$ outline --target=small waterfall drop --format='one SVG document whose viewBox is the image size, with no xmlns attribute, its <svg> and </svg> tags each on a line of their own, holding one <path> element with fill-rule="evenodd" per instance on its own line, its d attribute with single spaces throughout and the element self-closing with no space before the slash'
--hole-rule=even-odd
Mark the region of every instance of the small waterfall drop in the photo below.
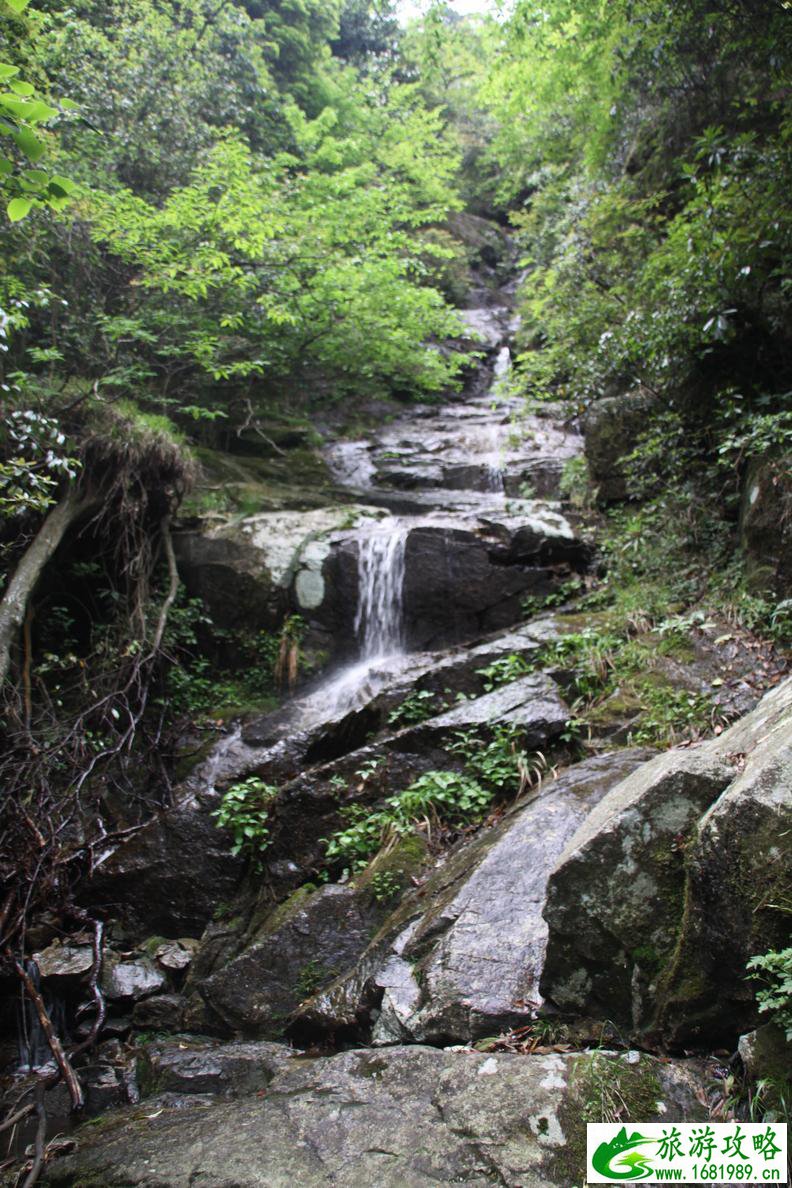
<svg viewBox="0 0 792 1188">
<path fill-rule="evenodd" d="M 361 538 L 359 544 L 358 575 L 358 602 L 354 626 L 361 648 L 361 659 L 369 659 L 398 654 L 404 650 L 403 591 L 405 568 L 405 551 L 408 528 L 397 520 L 387 522 Z"/>
</svg>

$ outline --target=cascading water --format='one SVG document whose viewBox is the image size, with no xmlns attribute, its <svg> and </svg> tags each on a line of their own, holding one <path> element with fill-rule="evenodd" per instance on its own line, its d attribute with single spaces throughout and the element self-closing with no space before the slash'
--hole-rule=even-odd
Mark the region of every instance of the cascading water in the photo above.
<svg viewBox="0 0 792 1188">
<path fill-rule="evenodd" d="M 504 446 L 502 426 L 494 422 L 489 426 L 486 456 L 484 464 L 487 481 L 487 490 L 493 493 L 505 495 L 503 458 Z M 497 356 L 494 367 L 493 380 L 490 396 L 497 398 L 506 391 L 511 368 L 511 354 L 508 346 L 503 346 Z"/>
<path fill-rule="evenodd" d="M 403 593 L 406 542 L 408 533 L 406 526 L 394 520 L 388 522 L 360 539 L 358 567 L 358 603 L 354 626 L 361 648 L 361 659 L 366 660 L 402 653 L 404 646 Z"/>
</svg>

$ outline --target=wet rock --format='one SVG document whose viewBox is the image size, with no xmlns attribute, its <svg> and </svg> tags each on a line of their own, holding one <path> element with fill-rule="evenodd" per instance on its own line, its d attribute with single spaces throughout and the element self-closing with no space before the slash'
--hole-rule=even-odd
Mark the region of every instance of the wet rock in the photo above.
<svg viewBox="0 0 792 1188">
<path fill-rule="evenodd" d="M 174 544 L 180 573 L 190 594 L 201 598 L 210 610 L 214 622 L 221 627 L 260 629 L 275 626 L 288 604 L 287 592 L 296 576 L 301 589 L 310 587 L 312 573 L 321 579 L 321 566 L 317 567 L 317 550 L 323 537 L 356 519 L 377 518 L 377 509 L 342 505 L 308 510 L 268 512 L 242 517 L 235 516 L 205 525 L 198 530 L 184 530 L 174 535 Z"/>
<path fill-rule="evenodd" d="M 737 1046 L 743 1066 L 751 1081 L 771 1080 L 781 1086 L 787 1081 L 792 1067 L 792 1041 L 788 1040 L 783 1029 L 774 1023 L 767 1023 L 763 1026 L 742 1036 Z"/>
<path fill-rule="evenodd" d="M 143 1095 L 149 1096 L 167 1091 L 182 1094 L 206 1093 L 236 1097 L 256 1093 L 266 1087 L 278 1073 L 285 1069 L 298 1052 L 284 1045 L 266 1042 L 221 1043 L 185 1037 L 177 1040 L 147 1044 L 141 1053 L 138 1073 Z"/>
<path fill-rule="evenodd" d="M 657 1043 L 729 1045 L 757 1019 L 752 990 L 744 975 L 749 956 L 784 945 L 785 923 L 769 905 L 788 894 L 792 821 L 792 680 L 764 696 L 757 708 L 716 739 L 693 748 L 666 752 L 639 769 L 603 799 L 569 844 L 549 882 L 545 915 L 550 931 L 541 991 L 562 1008 L 616 1020 Z"/>
<path fill-rule="evenodd" d="M 186 969 L 190 964 L 199 942 L 196 938 L 186 938 L 182 940 L 168 941 L 158 946 L 154 953 L 155 960 L 165 969 L 171 972 L 180 972 Z"/>
<path fill-rule="evenodd" d="M 487 350 L 495 350 L 503 341 L 507 327 L 507 320 L 503 317 L 510 312 L 497 307 L 480 307 L 467 309 L 460 311 L 460 317 L 464 324 L 470 337 L 477 343 L 482 344 Z"/>
<path fill-rule="evenodd" d="M 571 713 L 562 698 L 554 681 L 543 673 L 535 673 L 514 681 L 476 699 L 462 702 L 451 710 L 431 719 L 419 729 L 424 734 L 444 734 L 458 730 L 500 723 L 518 727 L 524 746 L 530 749 L 542 746 L 559 735 L 564 729 Z"/>
<path fill-rule="evenodd" d="M 561 576 L 548 568 L 502 564 L 485 541 L 464 530 L 428 525 L 410 532 L 406 546 L 403 598 L 408 647 L 412 649 L 440 647 L 444 644 L 457 643 L 508 627 L 519 621 L 522 615 L 521 599 L 527 595 L 545 597 L 556 588 Z"/>
<path fill-rule="evenodd" d="M 747 560 L 748 576 L 752 587 L 757 593 L 774 596 L 779 599 L 792 596 L 792 454 L 781 456 L 770 456 L 752 461 L 749 465 L 744 483 L 740 512 L 740 531 L 741 545 Z"/>
<path fill-rule="evenodd" d="M 122 915 L 133 935 L 143 938 L 151 935 L 153 929 L 166 934 L 199 934 L 211 918 L 218 903 L 232 898 L 244 869 L 244 861 L 231 853 L 232 841 L 227 831 L 218 829 L 210 813 L 218 800 L 203 805 L 191 797 L 185 797 L 177 807 L 159 814 L 105 859 L 96 869 L 85 891 L 85 901 Z"/>
<path fill-rule="evenodd" d="M 241 954 L 197 985 L 199 991 L 213 1012 L 232 1029 L 248 1036 L 277 1036 L 282 1034 L 285 1020 L 301 1000 L 353 963 L 367 944 L 373 918 L 363 898 L 351 887 L 330 885 L 308 894 L 299 892 L 269 916 Z"/>
<path fill-rule="evenodd" d="M 738 1052 L 747 1076 L 753 1081 L 770 1081 L 779 1087 L 788 1081 L 792 1067 L 792 1040 L 788 1039 L 783 1029 L 772 1022 L 739 1037 Z"/>
<path fill-rule="evenodd" d="M 89 946 L 63 945 L 56 941 L 45 949 L 33 955 L 42 979 L 80 979 L 91 970 L 93 963 L 93 949 Z"/>
<path fill-rule="evenodd" d="M 524 1056 L 445 1051 L 415 1046 L 377 1051 L 352 1051 L 313 1061 L 296 1060 L 276 1075 L 260 1096 L 175 1111 L 167 1098 L 146 1101 L 145 1107 L 126 1111 L 98 1132 L 80 1131 L 77 1152 L 50 1165 L 48 1183 L 63 1185 L 100 1182 L 108 1188 L 181 1188 L 189 1183 L 232 1184 L 240 1188 L 323 1188 L 330 1183 L 342 1188 L 376 1184 L 379 1188 L 424 1188 L 428 1184 L 463 1183 L 484 1188 L 494 1182 L 516 1188 L 563 1188 L 579 1181 L 585 1161 L 585 1095 L 594 1075 L 615 1086 L 635 1118 L 666 1121 L 705 1120 L 706 1112 L 695 1096 L 703 1086 L 704 1069 L 693 1061 L 659 1062 L 642 1055 L 634 1065 L 615 1055 Z"/>
<path fill-rule="evenodd" d="M 605 1016 L 622 1024 L 638 1024 L 633 1011 L 643 1014 L 646 1006 L 634 1002 L 636 978 L 650 976 L 673 946 L 682 906 L 684 883 L 684 846 L 702 814 L 728 783 L 733 771 L 719 757 L 701 749 L 670 752 L 649 761 L 611 792 L 592 813 L 571 840 L 549 880 L 544 914 L 550 930 L 545 967 L 541 982 L 542 993 L 563 1009 L 577 1013 Z"/>
<path fill-rule="evenodd" d="M 626 480 L 621 462 L 635 447 L 647 423 L 647 413 L 653 406 L 653 399 L 649 393 L 640 390 L 599 400 L 590 407 L 584 423 L 585 451 L 590 477 L 601 502 L 608 503 L 624 499 L 626 495 Z"/>
<path fill-rule="evenodd" d="M 183 1029 L 186 1001 L 182 995 L 174 994 L 158 994 L 135 1003 L 132 1014 L 132 1021 L 136 1028 L 147 1031 L 177 1032 Z"/>
<path fill-rule="evenodd" d="M 374 1019 L 374 1043 L 465 1041 L 525 1023 L 539 1003 L 538 988 L 546 935 L 542 912 L 546 881 L 559 853 L 595 803 L 619 780 L 646 757 L 647 752 L 638 750 L 597 757 L 576 766 L 516 807 L 502 823 L 458 848 L 419 890 L 408 895 L 352 970 L 304 1005 L 295 1016 L 295 1035 L 310 1035 L 318 1031 L 363 1033 Z"/>
<path fill-rule="evenodd" d="M 135 1001 L 156 993 L 166 988 L 168 983 L 165 975 L 149 958 L 141 958 L 131 961 L 120 961 L 107 957 L 104 962 L 101 981 L 104 992 L 109 999 L 114 1000 L 131 999 Z"/>
<path fill-rule="evenodd" d="M 792 888 L 792 678 L 763 697 L 757 708 L 711 744 L 732 767 L 732 781 L 701 821 L 687 853 L 687 881 L 681 931 L 669 965 L 658 983 L 656 1027 L 666 1042 L 673 1044 L 733 1043 L 737 1036 L 763 1020 L 755 1005 L 755 983 L 746 981 L 745 968 L 751 956 L 789 947 L 789 922 L 776 905 L 788 902 Z"/>
</svg>

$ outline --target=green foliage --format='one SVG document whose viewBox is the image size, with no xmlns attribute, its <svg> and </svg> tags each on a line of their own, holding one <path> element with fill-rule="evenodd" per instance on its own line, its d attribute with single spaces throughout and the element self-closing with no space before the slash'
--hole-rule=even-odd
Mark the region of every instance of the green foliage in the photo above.
<svg viewBox="0 0 792 1188">
<path fill-rule="evenodd" d="M 397 899 L 401 892 L 401 880 L 393 871 L 377 871 L 372 877 L 370 883 L 371 892 L 376 902 L 380 904 L 384 904 Z"/>
<path fill-rule="evenodd" d="M 388 724 L 399 727 L 421 723 L 439 713 L 436 694 L 427 690 L 414 690 L 395 708 L 388 714 Z"/>
<path fill-rule="evenodd" d="M 219 827 L 230 830 L 234 843 L 231 852 L 236 855 L 242 854 L 258 860 L 269 844 L 268 813 L 273 800 L 277 798 L 278 789 L 254 775 L 229 787 L 223 794 L 220 805 L 211 815 Z"/>
<path fill-rule="evenodd" d="M 35 208 L 46 206 L 59 212 L 68 205 L 76 189 L 75 183 L 68 178 L 41 167 L 47 148 L 48 133 L 43 128 L 59 116 L 59 110 L 39 96 L 35 85 L 22 77 L 20 66 L 3 61 L 0 65 L 0 98 L 0 195 L 5 203 L 7 217 L 13 224 L 23 219 Z M 27 7 L 29 0 L 4 0 L 14 15 L 19 18 Z M 72 109 L 75 105 L 70 101 L 62 101 L 62 110 Z M 29 32 L 36 27 L 30 20 L 27 24 Z"/>
<path fill-rule="evenodd" d="M 756 992 L 757 1003 L 760 1011 L 769 1015 L 771 1020 L 785 1030 L 787 1040 L 792 1042 L 792 947 L 781 951 L 771 951 L 751 958 L 747 966 L 749 978 L 764 983 Z"/>
<path fill-rule="evenodd" d="M 317 959 L 311 959 L 300 969 L 297 981 L 295 985 L 295 992 L 301 1001 L 315 994 L 321 986 L 334 976 L 333 972 L 327 969 Z"/>
<path fill-rule="evenodd" d="M 57 421 L 32 409 L 10 412 L 2 429 L 2 444 L 6 457 L 0 464 L 0 516 L 12 516 L 22 512 L 43 512 L 52 504 L 59 482 L 76 478 L 81 468 L 81 463 L 74 455 L 72 444 L 68 442 Z"/>
<path fill-rule="evenodd" d="M 519 728 L 509 725 L 496 723 L 490 727 L 488 740 L 483 740 L 474 730 L 456 732 L 448 747 L 450 752 L 461 757 L 465 765 L 465 771 L 478 781 L 492 794 L 516 794 L 519 789 L 527 763 L 527 757 L 521 747 Z"/>
<path fill-rule="evenodd" d="M 484 678 L 484 688 L 486 692 L 490 692 L 503 685 L 508 684 L 533 671 L 533 664 L 520 655 L 512 653 L 493 662 L 484 668 L 476 670 L 477 674 Z"/>
<path fill-rule="evenodd" d="M 354 871 L 362 870 L 382 847 L 412 832 L 422 822 L 435 825 L 460 826 L 480 819 L 490 804 L 493 794 L 468 775 L 447 771 L 431 771 L 419 777 L 405 790 L 386 799 L 383 808 L 371 812 L 361 805 L 351 806 L 344 812 L 350 822 L 348 827 L 333 834 L 326 844 L 326 859 L 332 863 L 344 863 Z"/>
<path fill-rule="evenodd" d="M 201 599 L 190 599 L 180 595 L 170 612 L 165 638 L 165 647 L 173 661 L 167 668 L 161 700 L 171 717 L 217 715 L 250 707 L 269 708 L 278 703 L 276 675 L 281 647 L 281 634 L 264 630 L 254 633 L 220 628 L 212 620 Z M 212 660 L 211 649 L 219 648 L 238 659 L 229 667 Z"/>
</svg>

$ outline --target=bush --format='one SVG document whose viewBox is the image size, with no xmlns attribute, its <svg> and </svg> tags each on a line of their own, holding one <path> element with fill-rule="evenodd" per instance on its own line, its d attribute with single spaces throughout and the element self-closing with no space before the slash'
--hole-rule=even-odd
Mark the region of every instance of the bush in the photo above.
<svg viewBox="0 0 792 1188">
<path fill-rule="evenodd" d="M 752 957 L 747 964 L 748 978 L 765 983 L 755 994 L 760 1012 L 769 1014 L 771 1020 L 784 1030 L 788 1041 L 792 1041 L 792 947 L 781 951 L 771 950 L 764 954 Z"/>
</svg>

